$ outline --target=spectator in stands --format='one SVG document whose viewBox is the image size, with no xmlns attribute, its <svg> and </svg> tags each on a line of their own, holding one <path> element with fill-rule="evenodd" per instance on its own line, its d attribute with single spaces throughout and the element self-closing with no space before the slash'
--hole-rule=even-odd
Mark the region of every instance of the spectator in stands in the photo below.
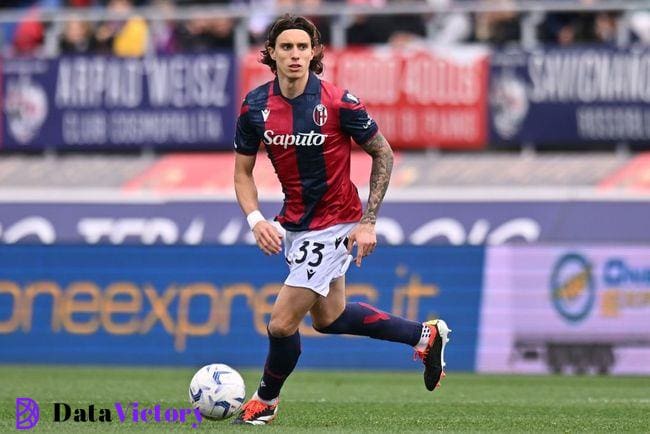
<svg viewBox="0 0 650 434">
<path fill-rule="evenodd" d="M 37 55 L 44 44 L 45 34 L 45 30 L 44 26 L 40 21 L 40 14 L 37 8 L 31 8 L 22 20 L 16 25 L 15 32 L 13 36 L 13 51 L 15 55 L 23 56 L 24 55 Z"/>
<path fill-rule="evenodd" d="M 617 39 L 619 13 L 615 12 L 599 12 L 595 13 L 548 13 L 542 25 L 540 38 L 543 42 L 557 44 L 563 46 L 579 43 L 596 43 L 615 44 Z"/>
<path fill-rule="evenodd" d="M 218 17 L 214 18 L 196 18 L 190 20 L 179 27 L 178 39 L 180 48 L 184 51 L 189 52 L 204 52 L 222 48 L 232 48 L 234 44 L 234 22 L 231 18 Z"/>
<path fill-rule="evenodd" d="M 386 43 L 388 39 L 385 29 L 389 26 L 389 18 L 385 16 L 371 15 L 354 15 L 350 17 L 350 24 L 346 30 L 346 40 L 349 45 L 360 45 Z M 383 7 L 387 2 L 384 0 L 347 0 L 348 5 L 359 5 L 370 6 L 378 9 Z"/>
<path fill-rule="evenodd" d="M 388 36 L 388 42 L 394 46 L 400 47 L 419 42 L 426 36 L 425 17 L 419 14 L 399 14 L 391 17 L 388 21 L 388 25 L 385 29 Z M 404 4 L 404 0 L 389 0 L 389 4 L 397 5 Z"/>
<path fill-rule="evenodd" d="M 158 11 L 164 14 L 168 18 L 164 20 L 156 20 L 151 22 L 150 26 L 152 45 L 155 52 L 159 54 L 171 54 L 176 52 L 180 49 L 179 30 L 179 23 L 174 18 L 175 6 L 172 0 L 152 0 L 151 6 L 155 7 Z"/>
<path fill-rule="evenodd" d="M 200 52 L 223 48 L 232 48 L 234 45 L 234 29 L 236 23 L 234 19 L 227 17 L 215 17 L 205 18 L 201 17 L 192 19 L 178 26 L 178 39 L 180 48 L 184 51 L 195 52 Z M 179 4 L 187 5 L 196 4 L 221 4 L 226 5 L 231 2 L 224 0 L 182 0 Z"/>
<path fill-rule="evenodd" d="M 589 18 L 586 14 L 572 13 L 551 13 L 547 14 L 541 26 L 540 39 L 543 42 L 565 46 L 580 42 L 584 42 L 589 39 L 588 35 L 590 26 Z"/>
<path fill-rule="evenodd" d="M 73 19 L 65 23 L 59 39 L 59 52 L 64 55 L 69 54 L 82 54 L 92 52 L 94 49 L 95 42 L 92 25 L 88 22 L 80 19 Z"/>
<path fill-rule="evenodd" d="M 431 20 L 435 31 L 433 37 L 433 43 L 447 44 L 467 40 L 471 34 L 471 23 L 468 17 L 462 14 L 441 14 L 437 16 L 425 16 L 418 14 L 400 14 L 391 16 L 362 16 L 355 18 L 354 24 L 347 29 L 348 44 L 387 43 L 399 48 L 411 45 L 422 44 L 427 34 L 427 22 Z M 373 0 L 369 3 L 364 0 L 350 0 L 355 4 L 370 4 L 376 7 L 383 7 L 383 2 Z M 439 6 L 449 6 L 453 0 L 426 0 L 431 4 Z M 388 0 L 390 4 L 399 5 L 404 0 Z"/>
<path fill-rule="evenodd" d="M 542 42 L 556 44 L 563 46 L 570 45 L 576 43 L 605 43 L 612 44 L 616 42 L 617 36 L 618 19 L 621 14 L 617 12 L 553 12 L 547 14 L 540 28 L 539 38 Z M 579 2 L 588 7 L 598 3 L 599 0 L 579 0 Z"/>
<path fill-rule="evenodd" d="M 42 54 L 45 42 L 45 37 L 47 26 L 41 20 L 41 8 L 51 9 L 61 6 L 60 0 L 24 0 L 19 2 L 15 2 L 10 5 L 13 7 L 23 7 L 25 11 L 25 15 L 16 24 L 10 23 L 3 26 L 3 39 L 11 44 L 10 50 L 5 50 L 5 53 L 19 55 L 38 55 Z"/>
<path fill-rule="evenodd" d="M 483 42 L 495 45 L 502 45 L 513 42 L 519 42 L 521 34 L 520 29 L 520 14 L 514 10 L 507 10 L 495 12 L 481 12 L 476 14 L 475 23 L 475 39 L 480 42 Z M 508 6 L 514 6 L 513 0 L 483 0 L 495 3 L 500 3 L 506 10 Z"/>
<path fill-rule="evenodd" d="M 593 32 L 593 38 L 595 42 L 610 44 L 615 44 L 617 39 L 619 13 L 613 12 L 599 12 L 594 15 Z"/>
<path fill-rule="evenodd" d="M 107 54 L 112 54 L 124 57 L 139 57 L 146 53 L 148 45 L 148 25 L 142 17 L 133 14 L 133 4 L 131 0 L 110 0 L 107 6 L 107 11 L 118 16 L 119 18 L 108 21 L 100 25 L 95 35 L 98 51 Z"/>
</svg>

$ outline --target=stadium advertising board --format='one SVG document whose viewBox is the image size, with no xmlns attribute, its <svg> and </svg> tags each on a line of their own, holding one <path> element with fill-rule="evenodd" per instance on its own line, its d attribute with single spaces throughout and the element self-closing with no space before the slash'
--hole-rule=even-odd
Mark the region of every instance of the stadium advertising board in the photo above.
<svg viewBox="0 0 650 434">
<path fill-rule="evenodd" d="M 148 57 L 136 59 L 96 56 L 63 57 L 55 59 L 4 59 L 2 71 L 2 148 L 29 150 L 48 148 L 67 149 L 132 149 L 151 147 L 230 149 L 234 130 L 234 117 L 236 112 L 235 59 L 231 51 L 207 54 Z"/>
<path fill-rule="evenodd" d="M 288 271 L 282 255 L 266 257 L 256 247 L 242 246 L 227 247 L 59 246 L 1 246 L 0 256 L 0 362 L 162 364 L 200 365 L 216 361 L 239 366 L 262 366 L 267 350 L 266 326 L 274 299 Z M 388 247 L 378 250 L 363 262 L 362 268 L 350 267 L 347 276 L 347 293 L 350 300 L 366 302 L 378 308 L 416 320 L 424 320 L 442 314 L 453 330 L 454 345 L 449 347 L 446 357 L 450 367 L 459 370 L 474 370 L 475 353 L 484 251 L 482 247 Z M 301 325 L 302 345 L 301 367 L 378 368 L 422 368 L 411 359 L 413 349 L 404 345 L 362 338 L 319 335 L 306 321 Z"/>
<path fill-rule="evenodd" d="M 327 50 L 325 58 L 325 72 L 323 78 L 351 91 L 366 105 L 369 113 L 377 122 L 382 132 L 395 148 L 407 148 L 484 149 L 487 139 L 486 99 L 487 91 L 488 51 L 483 46 L 438 47 L 429 49 L 395 50 L 388 48 L 356 48 L 341 50 Z M 243 58 L 242 65 L 241 91 L 242 95 L 274 77 L 266 66 L 256 62 L 260 52 L 256 51 Z"/>
<path fill-rule="evenodd" d="M 650 207 L 643 201 L 443 201 L 439 202 L 384 202 L 376 227 L 379 243 L 395 245 L 496 245 L 513 242 L 650 242 L 650 233 L 647 229 L 647 223 L 650 219 Z M 216 201 L 194 202 L 189 201 L 139 202 L 79 202 L 0 202 L 0 244 L 32 243 L 53 244 L 182 244 L 186 245 L 209 244 L 253 244 L 254 240 L 238 205 L 233 201 Z M 261 209 L 266 217 L 274 216 L 281 208 L 281 202 L 262 202 Z"/>
<path fill-rule="evenodd" d="M 531 52 L 509 49 L 492 53 L 491 60 L 489 100 L 490 104 L 490 142 L 503 144 L 536 143 L 565 143 L 647 142 L 650 138 L 650 50 L 647 46 L 624 49 L 584 46 L 580 47 L 539 49 Z"/>
<path fill-rule="evenodd" d="M 579 373 L 590 372 L 624 374 L 650 374 L 650 248 L 627 245 L 613 245 L 574 244 L 538 247 L 528 246 L 502 246 L 489 248 L 486 254 L 486 262 L 478 355 L 478 370 L 484 372 L 513 372 L 526 373 L 571 372 Z"/>
</svg>

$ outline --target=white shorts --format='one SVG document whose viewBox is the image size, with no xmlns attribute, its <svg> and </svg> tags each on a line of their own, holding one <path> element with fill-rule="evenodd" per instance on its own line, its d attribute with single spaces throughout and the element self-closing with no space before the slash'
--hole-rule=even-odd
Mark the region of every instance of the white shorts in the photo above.
<svg viewBox="0 0 650 434">
<path fill-rule="evenodd" d="M 288 264 L 290 272 L 284 283 L 290 286 L 301 287 L 310 289 L 326 298 L 329 292 L 329 286 L 331 281 L 344 275 L 349 266 L 352 256 L 347 254 L 346 237 L 357 223 L 345 223 L 332 226 L 322 230 L 293 232 L 287 230 L 285 238 L 285 259 Z"/>
</svg>

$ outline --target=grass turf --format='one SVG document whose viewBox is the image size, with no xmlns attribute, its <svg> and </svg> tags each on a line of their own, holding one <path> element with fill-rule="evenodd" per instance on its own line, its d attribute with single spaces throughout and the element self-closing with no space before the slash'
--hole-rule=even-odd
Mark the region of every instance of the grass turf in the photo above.
<svg viewBox="0 0 650 434">
<path fill-rule="evenodd" d="M 503 432 L 650 432 L 650 377 L 584 377 L 479 375 L 453 372 L 445 379 L 441 388 L 432 393 L 425 391 L 420 375 L 415 372 L 373 372 L 297 371 L 288 381 L 283 392 L 279 416 L 269 427 L 231 426 L 228 422 L 204 421 L 196 431 L 235 432 L 262 430 L 269 432 L 323 432 L 378 433 L 486 431 Z M 164 407 L 188 407 L 187 390 L 194 369 L 65 367 L 59 366 L 0 366 L 0 432 L 15 432 L 15 398 L 26 396 L 38 400 L 41 410 L 40 423 L 30 432 L 98 432 L 115 433 L 184 431 L 194 433 L 189 424 L 119 422 L 114 406 L 115 401 L 126 403 L 137 400 L 141 408 L 159 403 Z M 113 423 L 53 422 L 53 402 L 65 402 L 74 407 L 86 407 L 90 404 L 111 409 Z M 243 371 L 250 396 L 258 380 L 259 372 Z"/>
</svg>

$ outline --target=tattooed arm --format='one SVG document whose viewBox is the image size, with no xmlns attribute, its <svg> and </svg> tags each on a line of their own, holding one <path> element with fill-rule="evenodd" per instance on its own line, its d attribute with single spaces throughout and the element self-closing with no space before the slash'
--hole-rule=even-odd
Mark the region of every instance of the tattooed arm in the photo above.
<svg viewBox="0 0 650 434">
<path fill-rule="evenodd" d="M 370 178 L 370 188 L 368 201 L 366 210 L 360 222 L 375 224 L 378 212 L 388 187 L 391 175 L 393 163 L 393 153 L 389 144 L 379 131 L 374 137 L 365 144 L 360 146 L 372 157 L 373 163 Z"/>
<path fill-rule="evenodd" d="M 372 252 L 376 245 L 375 225 L 378 212 L 388 187 L 392 170 L 393 162 L 393 154 L 389 144 L 379 131 L 371 140 L 360 146 L 372 157 L 373 163 L 370 178 L 370 188 L 368 201 L 366 209 L 358 225 L 349 234 L 348 250 L 351 254 L 353 245 L 357 243 L 356 265 L 360 267 L 362 258 Z"/>
</svg>

